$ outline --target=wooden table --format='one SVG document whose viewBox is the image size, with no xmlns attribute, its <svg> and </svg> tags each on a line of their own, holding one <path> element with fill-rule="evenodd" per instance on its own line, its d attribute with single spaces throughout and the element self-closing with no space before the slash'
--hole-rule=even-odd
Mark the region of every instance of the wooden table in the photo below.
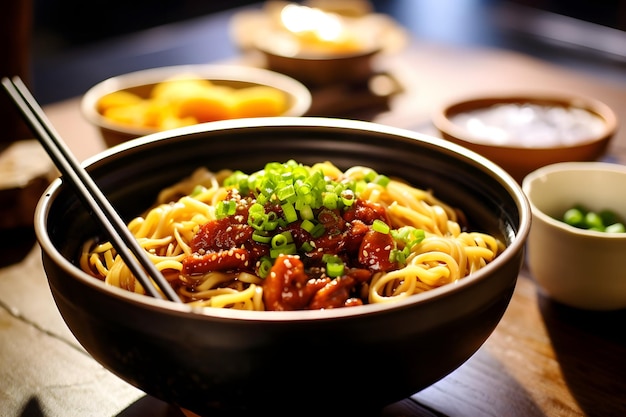
<svg viewBox="0 0 626 417">
<path fill-rule="evenodd" d="M 540 293 L 528 271 L 523 268 L 509 306 L 499 325 L 478 352 L 457 370 L 430 387 L 384 410 L 383 416 L 520 416 L 626 416 L 626 310 L 604 313 L 575 310 L 554 303 Z M 57 311 L 47 285 L 38 247 L 34 244 L 22 261 L 0 269 L 0 416 L 154 416 L 182 416 L 180 411 L 144 394 L 111 374 L 92 359 L 73 338 Z M 446 101 L 470 94 L 526 88 L 574 91 L 594 97 L 610 105 L 622 120 L 626 120 L 626 86 L 548 64 L 526 56 L 499 50 L 455 48 L 412 39 L 406 49 L 380 60 L 377 68 L 397 80 L 403 90 L 378 109 L 369 109 L 366 119 L 436 135 L 429 121 L 431 113 Z M 105 148 L 95 130 L 84 122 L 79 111 L 79 97 L 45 107 L 46 113 L 79 159 L 84 159 Z M 606 157 L 626 164 L 626 130 L 620 129 Z"/>
</svg>

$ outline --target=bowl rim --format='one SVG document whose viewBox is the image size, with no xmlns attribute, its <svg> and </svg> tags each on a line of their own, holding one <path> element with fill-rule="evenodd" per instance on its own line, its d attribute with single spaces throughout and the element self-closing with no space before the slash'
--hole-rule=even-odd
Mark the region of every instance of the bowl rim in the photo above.
<svg viewBox="0 0 626 417">
<path fill-rule="evenodd" d="M 243 12 L 236 14 L 231 23 L 231 31 L 236 42 L 240 44 L 240 48 L 256 50 L 267 56 L 288 60 L 298 61 L 302 63 L 324 63 L 334 61 L 340 62 L 353 60 L 368 59 L 385 51 L 389 46 L 389 39 L 384 36 L 374 36 L 367 39 L 359 50 L 348 52 L 339 52 L 326 54 L 306 51 L 295 54 L 288 54 L 282 53 L 272 40 L 278 38 L 285 38 L 293 40 L 289 31 L 280 28 L 272 22 L 271 11 L 265 8 L 259 10 Z M 361 33 L 365 32 L 364 28 L 368 28 L 367 35 L 371 37 L 371 27 L 379 28 L 387 26 L 392 27 L 394 22 L 383 14 L 371 11 L 361 16 L 341 16 L 348 21 L 358 26 Z M 250 38 L 246 48 L 240 40 L 235 26 L 244 24 L 248 18 L 250 24 L 255 25 L 256 32 L 254 37 Z M 290 3 L 276 2 L 276 8 L 282 8 Z M 314 8 L 321 8 L 318 6 L 307 5 Z M 335 12 L 328 12 L 335 15 Z"/>
<path fill-rule="evenodd" d="M 303 116 L 309 110 L 312 104 L 312 93 L 303 83 L 290 76 L 263 68 L 237 64 L 189 64 L 150 68 L 130 72 L 110 77 L 97 83 L 88 89 L 83 95 L 80 102 L 80 112 L 86 120 L 94 125 L 108 130 L 117 131 L 132 135 L 143 136 L 158 132 L 158 130 L 150 128 L 127 126 L 109 121 L 96 110 L 96 104 L 103 95 L 117 91 L 149 84 L 155 84 L 167 78 L 183 74 L 192 74 L 202 78 L 223 81 L 239 81 L 257 83 L 278 89 L 286 93 L 293 98 L 293 105 L 279 117 Z"/>
<path fill-rule="evenodd" d="M 561 91 L 539 90 L 512 90 L 514 91 L 485 94 L 475 94 L 449 101 L 433 112 L 432 119 L 433 123 L 440 133 L 453 137 L 458 141 L 464 144 L 485 148 L 506 149 L 512 151 L 559 151 L 567 149 L 574 149 L 587 147 L 591 144 L 609 140 L 616 132 L 619 124 L 617 115 L 613 109 L 601 100 L 583 94 Z M 600 135 L 569 145 L 547 146 L 531 146 L 527 147 L 504 144 L 495 144 L 485 141 L 475 140 L 463 128 L 452 121 L 451 116 L 465 111 L 488 107 L 499 103 L 521 103 L 552 104 L 557 106 L 581 108 L 595 114 L 604 121 L 605 128 Z"/>
<path fill-rule="evenodd" d="M 182 127 L 133 139 L 105 150 L 84 160 L 81 165 L 87 167 L 118 152 L 177 136 L 235 128 L 242 129 L 272 127 L 309 127 L 331 129 L 363 130 L 407 138 L 424 142 L 452 152 L 463 158 L 478 164 L 485 170 L 493 174 L 518 204 L 519 216 L 519 228 L 513 240 L 503 253 L 483 269 L 459 281 L 399 300 L 389 303 L 370 304 L 359 306 L 321 310 L 275 311 L 251 311 L 202 307 L 195 307 L 135 293 L 107 285 L 103 282 L 85 273 L 63 256 L 54 246 L 47 232 L 47 220 L 46 216 L 55 196 L 63 185 L 61 178 L 54 180 L 39 200 L 35 212 L 35 232 L 42 250 L 48 254 L 60 268 L 79 281 L 124 301 L 146 309 L 165 311 L 174 314 L 186 315 L 190 314 L 207 319 L 225 319 L 260 322 L 298 322 L 346 319 L 378 314 L 403 309 L 414 304 L 431 302 L 448 294 L 457 292 L 477 281 L 483 281 L 489 271 L 505 263 L 519 251 L 523 251 L 525 241 L 530 231 L 531 219 L 530 205 L 520 185 L 504 170 L 486 158 L 462 146 L 449 143 L 443 139 L 404 129 L 366 121 L 318 117 L 265 117 L 261 118 L 233 119 Z"/>
<path fill-rule="evenodd" d="M 525 176 L 522 182 L 522 190 L 526 195 L 531 208 L 532 215 L 554 228 L 575 236 L 612 240 L 626 241 L 626 233 L 610 233 L 578 228 L 568 224 L 549 215 L 535 205 L 531 197 L 531 191 L 535 184 L 540 183 L 545 183 L 550 175 L 577 172 L 607 172 L 619 174 L 624 176 L 626 181 L 626 166 L 619 163 L 600 161 L 572 161 L 570 162 L 561 162 L 548 165 L 539 168 L 531 172 Z"/>
<path fill-rule="evenodd" d="M 343 52 L 331 54 L 322 54 L 310 52 L 304 52 L 292 55 L 282 53 L 262 36 L 254 38 L 253 46 L 255 49 L 265 55 L 296 62 L 308 63 L 323 62 L 343 62 L 353 60 L 369 59 L 383 52 L 385 46 L 381 43 L 367 46 L 358 51 L 350 52 Z"/>
</svg>

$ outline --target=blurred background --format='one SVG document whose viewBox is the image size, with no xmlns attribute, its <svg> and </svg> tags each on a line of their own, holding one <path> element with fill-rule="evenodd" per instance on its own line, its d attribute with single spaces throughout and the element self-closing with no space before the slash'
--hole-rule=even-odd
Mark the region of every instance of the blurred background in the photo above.
<svg viewBox="0 0 626 417">
<path fill-rule="evenodd" d="M 40 103 L 46 104 L 81 95 L 91 86 L 104 79 L 127 72 L 164 65 L 204 63 L 232 58 L 239 52 L 229 36 L 228 18 L 244 6 L 262 7 L 263 3 L 240 0 L 219 1 L 187 0 L 33 0 L 32 89 Z M 626 0 L 458 0 L 450 1 L 428 0 L 378 0 L 370 2 L 374 10 L 391 16 L 413 36 L 424 40 L 472 47 L 476 46 L 502 48 L 525 53 L 558 64 L 626 84 Z M 194 42 L 180 45 L 176 35 L 182 32 L 193 35 Z"/>
</svg>

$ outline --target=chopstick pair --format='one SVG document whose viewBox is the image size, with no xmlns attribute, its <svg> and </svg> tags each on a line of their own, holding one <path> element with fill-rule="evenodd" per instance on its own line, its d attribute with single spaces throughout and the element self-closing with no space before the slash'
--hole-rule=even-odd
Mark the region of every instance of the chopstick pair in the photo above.
<svg viewBox="0 0 626 417">
<path fill-rule="evenodd" d="M 109 236 L 113 245 L 134 275 L 139 281 L 148 294 L 157 298 L 165 298 L 172 301 L 181 302 L 177 294 L 149 258 L 145 251 L 139 244 L 117 212 L 87 172 L 77 161 L 51 124 L 41 108 L 21 79 L 17 76 L 10 79 L 4 76 L 2 83 L 4 87 L 47 152 L 63 176 L 63 180 L 70 184 L 84 204 L 91 209 L 92 214 Z M 162 294 L 157 291 L 154 284 L 161 290 Z"/>
</svg>

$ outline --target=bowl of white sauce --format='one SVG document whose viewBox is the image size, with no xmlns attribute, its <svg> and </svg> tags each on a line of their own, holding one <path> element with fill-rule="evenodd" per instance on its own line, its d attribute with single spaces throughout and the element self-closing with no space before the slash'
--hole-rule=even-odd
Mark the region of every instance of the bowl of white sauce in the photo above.
<svg viewBox="0 0 626 417">
<path fill-rule="evenodd" d="M 534 94 L 518 94 L 469 98 L 446 105 L 433 116 L 433 123 L 445 139 L 460 144 L 485 156 L 500 165 L 519 181 L 528 173 L 540 167 L 553 163 L 571 161 L 592 161 L 602 157 L 617 128 L 618 121 L 614 111 L 607 105 L 595 99 L 576 95 Z"/>
</svg>

